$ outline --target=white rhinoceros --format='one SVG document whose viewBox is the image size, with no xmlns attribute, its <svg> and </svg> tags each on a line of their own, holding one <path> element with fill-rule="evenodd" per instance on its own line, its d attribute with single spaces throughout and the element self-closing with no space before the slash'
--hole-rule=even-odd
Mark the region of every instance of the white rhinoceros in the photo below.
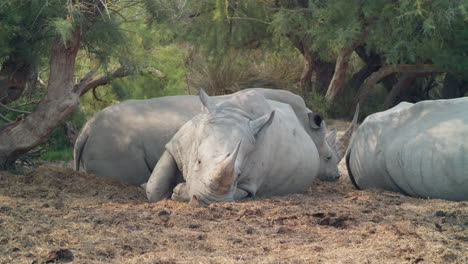
<svg viewBox="0 0 468 264">
<path fill-rule="evenodd" d="M 171 196 L 175 200 L 196 202 L 202 205 L 223 201 L 233 201 L 249 196 L 271 196 L 302 192 L 312 184 L 319 171 L 319 155 L 317 149 L 295 114 L 290 105 L 266 99 L 256 91 L 251 91 L 237 94 L 216 104 L 201 90 L 200 99 L 204 107 L 203 111 L 184 124 L 166 145 L 166 149 L 154 169 L 146 186 L 146 191 L 149 201 L 154 202 Z"/>
<path fill-rule="evenodd" d="M 83 128 L 75 144 L 75 170 L 79 169 L 81 163 L 86 171 L 104 177 L 111 177 L 123 180 L 135 185 L 140 185 L 147 181 L 155 165 L 165 150 L 165 145 L 179 129 L 183 125 L 201 111 L 202 107 L 198 96 L 172 96 L 143 100 L 131 100 L 110 106 L 96 114 Z M 272 89 L 255 88 L 243 90 L 231 95 L 210 97 L 212 101 L 217 102 L 225 100 L 236 95 L 253 91 L 262 95 L 267 99 L 285 103 L 291 106 L 303 127 L 312 139 L 319 152 L 320 158 L 320 167 L 319 178 L 323 180 L 336 180 L 340 176 L 337 165 L 343 156 L 351 135 L 355 126 L 356 119 L 344 135 L 335 143 L 336 131 L 332 131 L 325 139 L 327 127 L 319 114 L 311 112 L 306 106 L 302 98 L 288 91 Z"/>
<path fill-rule="evenodd" d="M 439 198 L 451 200 L 468 200 L 468 97 L 456 99 L 446 100 L 425 101 L 414 104 L 403 102 L 389 110 L 368 116 L 357 130 L 345 156 L 350 177 L 355 186 L 360 189 L 377 188 L 400 192 L 414 197 L 429 198 Z"/>
</svg>

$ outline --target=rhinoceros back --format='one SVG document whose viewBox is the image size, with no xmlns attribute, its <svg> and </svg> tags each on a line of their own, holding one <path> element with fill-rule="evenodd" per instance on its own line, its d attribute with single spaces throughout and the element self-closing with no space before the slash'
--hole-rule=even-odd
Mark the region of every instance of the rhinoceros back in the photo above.
<svg viewBox="0 0 468 264">
<path fill-rule="evenodd" d="M 394 191 L 398 191 L 415 197 L 430 198 L 440 198 L 452 200 L 468 200 L 468 136 L 468 98 L 447 100 L 426 101 L 415 104 L 401 104 L 390 110 L 369 116 L 357 131 L 349 150 L 349 157 L 348 168 L 359 188 L 381 188 Z"/>
<path fill-rule="evenodd" d="M 90 172 L 102 177 L 111 177 L 126 181 L 132 184 L 139 185 L 147 181 L 151 172 L 164 150 L 165 145 L 180 126 L 192 118 L 200 108 L 200 104 L 196 96 L 179 96 L 175 97 L 164 97 L 146 100 L 129 100 L 109 107 L 97 113 L 84 127 L 77 141 L 82 145 L 76 147 L 75 152 L 82 154 L 75 157 L 77 165 L 80 159 L 85 171 Z M 177 107 L 181 104 L 185 105 L 182 111 Z"/>
</svg>

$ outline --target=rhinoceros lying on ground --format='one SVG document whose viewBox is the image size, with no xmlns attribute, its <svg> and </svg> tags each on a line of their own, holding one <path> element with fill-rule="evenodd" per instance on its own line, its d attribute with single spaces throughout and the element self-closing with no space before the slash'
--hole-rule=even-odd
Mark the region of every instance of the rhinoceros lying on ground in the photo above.
<svg viewBox="0 0 468 264">
<path fill-rule="evenodd" d="M 196 202 L 205 205 L 216 202 L 237 200 L 249 196 L 268 196 L 302 192 L 312 184 L 319 171 L 319 155 L 317 149 L 295 114 L 290 105 L 267 100 L 261 95 L 254 91 L 237 94 L 216 104 L 201 90 L 200 97 L 204 110 L 182 126 L 168 143 L 165 151 L 156 165 L 146 186 L 146 191 L 149 201 L 157 201 L 170 196 L 176 200 Z"/>
<path fill-rule="evenodd" d="M 75 169 L 79 169 L 81 163 L 87 172 L 91 172 L 99 176 L 121 179 L 135 185 L 139 185 L 147 181 L 155 165 L 165 150 L 165 146 L 180 127 L 201 111 L 201 104 L 198 96 L 170 96 L 144 100 L 129 100 L 109 107 L 96 114 L 83 128 L 75 144 Z M 235 95 L 254 91 L 268 99 L 289 104 L 293 109 L 300 122 L 312 139 L 320 154 L 320 167 L 319 178 L 323 180 L 336 180 L 339 176 L 337 165 L 342 158 L 355 125 L 351 125 L 346 134 L 335 143 L 336 131 L 332 131 L 325 141 L 326 125 L 319 115 L 311 112 L 306 106 L 302 98 L 287 91 L 258 88 L 243 90 L 233 95 L 211 97 L 210 101 L 217 102 L 225 100 Z"/>
<path fill-rule="evenodd" d="M 356 132 L 346 155 L 347 166 L 349 174 L 356 187 L 361 189 L 378 188 L 400 192 L 414 197 L 431 198 L 439 198 L 451 200 L 468 200 L 468 98 L 459 98 L 461 99 L 425 101 L 416 104 L 402 103 L 391 109 L 367 117 Z"/>
</svg>

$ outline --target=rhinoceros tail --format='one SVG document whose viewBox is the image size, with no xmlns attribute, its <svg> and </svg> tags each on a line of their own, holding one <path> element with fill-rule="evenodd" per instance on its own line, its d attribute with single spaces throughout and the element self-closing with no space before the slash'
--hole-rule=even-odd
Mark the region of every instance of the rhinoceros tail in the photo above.
<svg viewBox="0 0 468 264">
<path fill-rule="evenodd" d="M 88 139 L 88 133 L 86 133 L 86 128 L 88 127 L 84 127 L 77 139 L 75 143 L 74 150 L 74 159 L 75 171 L 79 171 L 80 167 L 80 164 L 82 156 L 83 150 L 85 146 Z"/>
<path fill-rule="evenodd" d="M 348 172 L 349 177 L 352 183 L 355 187 L 356 189 L 360 190 L 360 189 L 356 182 L 351 170 L 350 161 L 350 157 L 352 149 L 350 148 L 349 148 L 345 155 L 346 165 Z"/>
</svg>

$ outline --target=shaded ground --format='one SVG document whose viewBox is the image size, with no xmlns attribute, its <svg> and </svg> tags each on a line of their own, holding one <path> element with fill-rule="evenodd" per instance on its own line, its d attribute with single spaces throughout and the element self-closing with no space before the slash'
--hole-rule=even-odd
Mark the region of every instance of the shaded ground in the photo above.
<svg viewBox="0 0 468 264">
<path fill-rule="evenodd" d="M 154 204 L 147 203 L 143 190 L 114 180 L 99 178 L 65 168 L 44 165 L 23 175 L 15 175 L 0 171 L 0 263 L 49 263 L 70 261 L 74 263 L 321 263 L 468 263 L 468 202 L 457 202 L 417 199 L 390 192 L 378 190 L 357 191 L 353 188 L 347 176 L 344 164 L 340 164 L 343 177 L 336 183 L 317 182 L 306 193 L 266 199 L 249 199 L 242 202 L 213 204 L 206 208 L 191 208 L 187 204 L 166 200 Z"/>
</svg>

